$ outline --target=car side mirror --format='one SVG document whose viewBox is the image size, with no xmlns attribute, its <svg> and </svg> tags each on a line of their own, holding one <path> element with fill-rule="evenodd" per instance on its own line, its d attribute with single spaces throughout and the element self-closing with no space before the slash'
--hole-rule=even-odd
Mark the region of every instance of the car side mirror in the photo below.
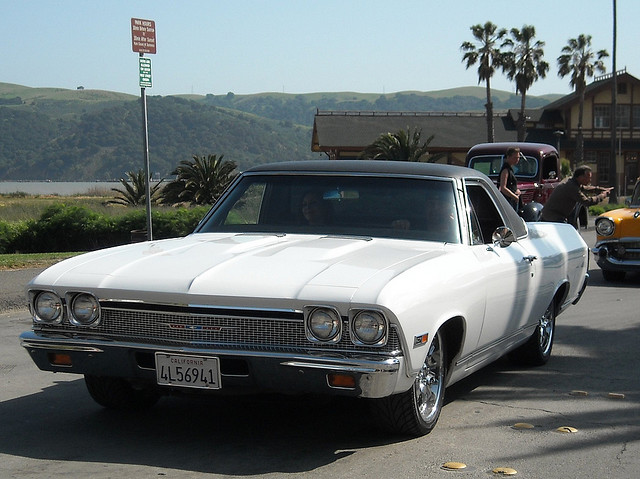
<svg viewBox="0 0 640 479">
<path fill-rule="evenodd" d="M 496 228 L 492 235 L 492 241 L 494 245 L 502 247 L 507 247 L 517 240 L 512 230 L 504 226 L 500 227 Z"/>
<path fill-rule="evenodd" d="M 630 207 L 631 203 L 631 198 L 626 198 L 624 201 L 625 205 L 628 207 Z"/>
</svg>

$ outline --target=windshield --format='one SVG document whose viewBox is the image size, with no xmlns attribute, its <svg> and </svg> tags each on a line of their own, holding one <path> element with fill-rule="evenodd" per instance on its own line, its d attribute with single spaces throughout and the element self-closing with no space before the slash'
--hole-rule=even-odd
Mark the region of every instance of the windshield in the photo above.
<svg viewBox="0 0 640 479">
<path fill-rule="evenodd" d="M 504 155 L 500 154 L 494 155 L 485 155 L 473 157 L 469 163 L 470 167 L 483 173 L 488 176 L 497 176 L 500 172 L 504 159 Z M 538 170 L 538 161 L 535 157 L 522 155 L 521 153 L 519 163 L 513 167 L 514 172 L 517 177 L 524 178 L 536 178 Z"/>
<path fill-rule="evenodd" d="M 358 176 L 296 175 L 245 175 L 214 209 L 196 232 L 256 232 L 324 234 L 430 240 L 460 244 L 460 234 L 455 203 L 454 186 L 451 180 Z"/>
</svg>

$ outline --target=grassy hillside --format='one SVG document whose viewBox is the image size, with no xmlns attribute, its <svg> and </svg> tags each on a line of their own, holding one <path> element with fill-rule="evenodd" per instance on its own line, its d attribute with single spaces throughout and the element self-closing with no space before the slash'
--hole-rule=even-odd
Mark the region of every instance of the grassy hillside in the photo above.
<svg viewBox="0 0 640 479">
<path fill-rule="evenodd" d="M 265 93 L 250 95 L 210 95 L 148 96 L 148 121 L 151 170 L 158 176 L 167 177 L 180 161 L 215 153 L 235 162 L 243 169 L 256 164 L 284 160 L 300 160 L 320 157 L 311 152 L 311 131 L 316 110 L 411 111 L 484 111 L 485 91 L 481 86 L 433 92 L 403 92 L 384 95 L 351 92 L 299 94 Z M 119 179 L 129 171 L 141 169 L 143 163 L 142 123 L 139 97 L 115 92 L 82 89 L 32 88 L 0 82 L 0 180 L 66 180 L 83 181 Z M 510 92 L 494 91 L 494 106 L 496 110 L 519 107 L 520 98 Z M 540 107 L 554 99 L 530 97 L 527 104 L 532 108 Z"/>
</svg>

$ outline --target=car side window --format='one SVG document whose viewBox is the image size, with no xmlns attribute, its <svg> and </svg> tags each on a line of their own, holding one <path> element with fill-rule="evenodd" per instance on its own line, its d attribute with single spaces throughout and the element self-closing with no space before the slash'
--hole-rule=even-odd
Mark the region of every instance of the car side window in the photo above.
<svg viewBox="0 0 640 479">
<path fill-rule="evenodd" d="M 504 226 L 504 222 L 496 206 L 487 192 L 483 187 L 477 184 L 467 184 L 466 189 L 470 204 L 470 214 L 472 238 L 473 244 L 491 244 L 493 232 L 500 226 Z"/>
<path fill-rule="evenodd" d="M 224 223 L 226 225 L 258 225 L 260 216 L 262 200 L 265 189 L 265 183 L 255 183 L 250 185 L 244 193 L 233 205 L 226 216 Z"/>
</svg>

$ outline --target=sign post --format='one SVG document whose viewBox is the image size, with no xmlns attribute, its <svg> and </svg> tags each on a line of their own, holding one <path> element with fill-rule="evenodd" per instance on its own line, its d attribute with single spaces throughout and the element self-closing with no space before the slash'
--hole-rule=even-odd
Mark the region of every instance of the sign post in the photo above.
<svg viewBox="0 0 640 479">
<path fill-rule="evenodd" d="M 156 35 L 155 22 L 150 20 L 131 18 L 132 47 L 133 51 L 139 53 L 139 85 L 141 88 L 141 96 L 143 127 L 142 129 L 144 148 L 144 156 L 146 188 L 147 240 L 151 241 L 153 239 L 151 207 L 150 167 L 147 122 L 148 124 L 146 96 L 145 88 L 152 86 L 151 64 L 151 60 L 144 57 L 145 53 L 156 54 Z"/>
</svg>

